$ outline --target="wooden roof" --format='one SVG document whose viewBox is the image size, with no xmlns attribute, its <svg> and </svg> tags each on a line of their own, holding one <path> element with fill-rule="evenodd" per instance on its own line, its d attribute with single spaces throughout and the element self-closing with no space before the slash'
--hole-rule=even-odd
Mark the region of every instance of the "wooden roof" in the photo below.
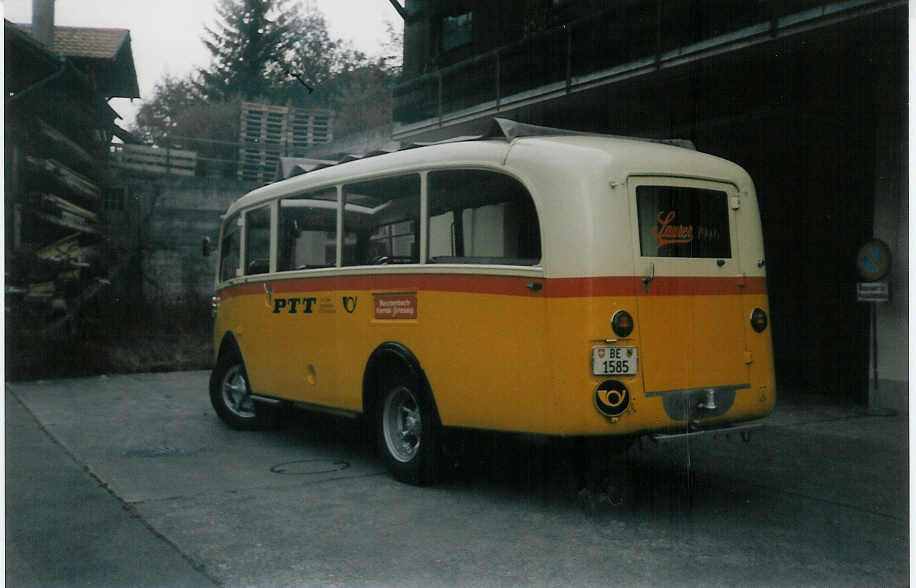
<svg viewBox="0 0 916 588">
<path fill-rule="evenodd" d="M 55 26 L 53 42 L 50 48 L 54 52 L 66 57 L 86 57 L 106 59 L 114 59 L 125 42 L 129 43 L 129 37 L 130 31 L 126 29 L 70 27 Z M 28 24 L 18 24 L 17 26 L 26 32 L 32 35 L 32 26 Z"/>
<path fill-rule="evenodd" d="M 131 45 L 129 29 L 55 26 L 53 40 L 49 50 L 78 64 L 82 63 L 94 70 L 100 91 L 109 97 L 140 98 Z M 31 35 L 33 26 L 27 24 L 16 24 L 18 28 Z"/>
</svg>

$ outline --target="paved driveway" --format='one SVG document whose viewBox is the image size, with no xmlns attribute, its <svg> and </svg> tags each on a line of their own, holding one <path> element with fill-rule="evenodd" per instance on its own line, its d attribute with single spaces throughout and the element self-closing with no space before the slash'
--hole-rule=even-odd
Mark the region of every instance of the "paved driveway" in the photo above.
<svg viewBox="0 0 916 588">
<path fill-rule="evenodd" d="M 536 438 L 485 436 L 436 486 L 416 489 L 388 478 L 353 422 L 320 416 L 301 417 L 283 431 L 235 432 L 220 424 L 207 400 L 207 372 L 119 376 L 10 384 L 6 396 L 6 579 L 9 586 L 89 585 L 106 586 L 368 586 L 604 586 L 611 585 L 888 586 L 908 583 L 907 418 L 866 417 L 852 409 L 814 404 L 782 406 L 748 445 L 734 437 L 637 446 L 629 451 L 631 493 L 636 501 L 622 508 L 611 506 L 599 496 L 580 494 L 571 451 Z"/>
</svg>

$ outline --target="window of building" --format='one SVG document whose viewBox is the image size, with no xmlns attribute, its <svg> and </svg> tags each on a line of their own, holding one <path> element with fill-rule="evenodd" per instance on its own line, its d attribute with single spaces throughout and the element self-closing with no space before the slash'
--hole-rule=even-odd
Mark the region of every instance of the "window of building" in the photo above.
<svg viewBox="0 0 916 588">
<path fill-rule="evenodd" d="M 419 263 L 418 237 L 420 210 L 420 178 L 416 173 L 348 185 L 344 187 L 344 239 L 343 266 L 364 265 Z"/>
<path fill-rule="evenodd" d="M 429 262 L 434 263 L 468 263 L 522 265 L 535 265 L 540 261 L 541 251 L 539 224 L 533 202 L 526 188 L 517 180 L 504 174 L 482 170 L 450 170 L 429 173 Z"/>
<path fill-rule="evenodd" d="M 240 216 L 237 214 L 229 218 L 223 226 L 223 233 L 220 248 L 220 268 L 219 275 L 222 282 L 236 277 L 240 261 L 240 229 L 239 224 Z"/>
<path fill-rule="evenodd" d="M 262 274 L 270 271 L 270 209 L 268 205 L 245 213 L 246 244 L 245 251 L 245 275 Z"/>
<path fill-rule="evenodd" d="M 277 271 L 312 269 L 332 267 L 336 266 L 337 238 L 336 222 L 337 216 L 336 207 L 337 193 L 335 188 L 320 192 L 281 200 L 279 204 L 278 241 L 278 256 Z"/>
<path fill-rule="evenodd" d="M 441 50 L 446 51 L 471 43 L 473 38 L 472 36 L 473 12 L 469 10 L 457 14 L 444 16 L 441 21 Z"/>
</svg>

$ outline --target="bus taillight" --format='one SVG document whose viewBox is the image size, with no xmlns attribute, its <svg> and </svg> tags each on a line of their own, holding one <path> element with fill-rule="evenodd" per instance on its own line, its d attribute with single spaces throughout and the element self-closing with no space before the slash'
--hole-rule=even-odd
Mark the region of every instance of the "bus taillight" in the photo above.
<svg viewBox="0 0 916 588">
<path fill-rule="evenodd" d="M 765 330 L 768 325 L 768 318 L 766 312 L 759 308 L 755 308 L 751 314 L 750 321 L 752 327 L 755 332 L 759 333 Z"/>
<path fill-rule="evenodd" d="M 632 332 L 634 327 L 634 322 L 632 317 L 626 310 L 619 310 L 612 316 L 611 324 L 613 331 L 618 337 L 625 338 L 629 336 Z"/>
</svg>

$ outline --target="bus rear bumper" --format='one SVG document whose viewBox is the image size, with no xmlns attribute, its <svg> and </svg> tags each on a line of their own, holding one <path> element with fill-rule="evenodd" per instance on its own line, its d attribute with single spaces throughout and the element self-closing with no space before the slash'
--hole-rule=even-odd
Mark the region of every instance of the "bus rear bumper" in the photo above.
<svg viewBox="0 0 916 588">
<path fill-rule="evenodd" d="M 729 425 L 705 429 L 698 429 L 690 430 L 680 433 L 651 433 L 646 436 L 655 442 L 660 443 L 683 440 L 696 437 L 712 435 L 713 438 L 723 436 L 727 438 L 731 435 L 739 435 L 746 442 L 750 441 L 751 435 L 754 431 L 760 431 L 765 425 L 762 423 L 749 423 L 751 424 Z"/>
</svg>

